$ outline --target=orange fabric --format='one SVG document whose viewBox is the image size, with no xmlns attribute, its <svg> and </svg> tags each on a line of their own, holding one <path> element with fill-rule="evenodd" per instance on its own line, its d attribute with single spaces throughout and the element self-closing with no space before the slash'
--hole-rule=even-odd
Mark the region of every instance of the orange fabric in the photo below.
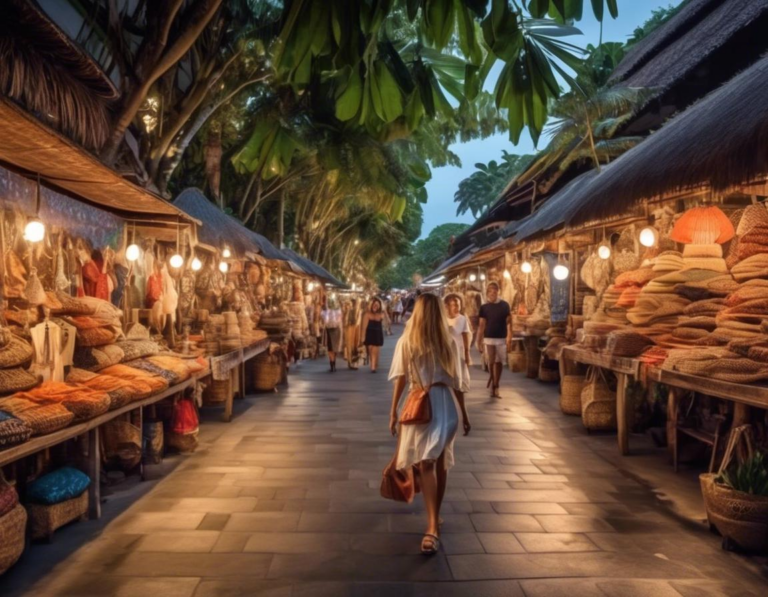
<svg viewBox="0 0 768 597">
<path fill-rule="evenodd" d="M 109 300 L 108 276 L 101 271 L 102 266 L 92 259 L 82 266 L 82 272 L 83 288 L 85 295 L 98 298 L 104 300 Z"/>
<path fill-rule="evenodd" d="M 167 389 L 169 385 L 165 379 L 159 376 L 122 364 L 113 365 L 102 370 L 101 373 L 105 375 L 111 375 L 121 379 L 135 381 L 133 380 L 141 381 L 149 385 L 152 389 L 153 394 Z"/>
</svg>

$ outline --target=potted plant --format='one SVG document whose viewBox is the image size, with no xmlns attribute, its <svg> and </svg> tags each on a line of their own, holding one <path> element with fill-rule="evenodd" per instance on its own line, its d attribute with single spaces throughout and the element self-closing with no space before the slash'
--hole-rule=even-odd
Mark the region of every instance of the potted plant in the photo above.
<svg viewBox="0 0 768 597">
<path fill-rule="evenodd" d="M 733 430 L 719 474 L 700 474 L 700 481 L 710 527 L 716 529 L 723 537 L 723 548 L 756 551 L 768 549 L 768 461 L 764 453 L 752 450 L 748 425 Z M 733 453 L 734 446 L 738 443 L 740 438 L 745 438 L 748 456 L 740 463 L 729 466 Z"/>
</svg>

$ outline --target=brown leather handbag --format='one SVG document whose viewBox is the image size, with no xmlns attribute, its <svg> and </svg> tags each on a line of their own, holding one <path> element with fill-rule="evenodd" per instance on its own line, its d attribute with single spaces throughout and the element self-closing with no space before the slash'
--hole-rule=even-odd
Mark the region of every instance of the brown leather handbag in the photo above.
<svg viewBox="0 0 768 597">
<path fill-rule="evenodd" d="M 428 424 L 432 418 L 432 412 L 429 394 L 431 386 L 425 388 L 419 375 L 418 368 L 411 358 L 408 365 L 412 367 L 413 373 L 418 385 L 409 391 L 399 421 L 403 425 L 417 425 Z"/>
<path fill-rule="evenodd" d="M 399 451 L 401 433 L 398 433 L 398 439 L 396 451 L 392 459 L 383 472 L 380 490 L 380 495 L 386 499 L 400 502 L 411 503 L 416 493 L 420 493 L 420 488 L 418 480 L 418 474 L 413 465 L 404 470 L 398 470 L 396 467 L 397 458 Z"/>
</svg>

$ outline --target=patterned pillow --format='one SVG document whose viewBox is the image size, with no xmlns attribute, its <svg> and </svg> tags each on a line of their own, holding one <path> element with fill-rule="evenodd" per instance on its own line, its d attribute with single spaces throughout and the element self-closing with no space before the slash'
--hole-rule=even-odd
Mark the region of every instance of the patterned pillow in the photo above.
<svg viewBox="0 0 768 597">
<path fill-rule="evenodd" d="M 63 467 L 38 478 L 29 485 L 27 491 L 27 496 L 31 502 L 50 505 L 60 503 L 79 496 L 89 487 L 91 480 L 86 474 L 72 467 Z"/>
</svg>

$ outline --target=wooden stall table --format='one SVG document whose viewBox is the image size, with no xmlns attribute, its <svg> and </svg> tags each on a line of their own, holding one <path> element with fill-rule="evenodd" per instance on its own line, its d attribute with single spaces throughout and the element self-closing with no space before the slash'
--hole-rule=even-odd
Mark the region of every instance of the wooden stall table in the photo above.
<svg viewBox="0 0 768 597">
<path fill-rule="evenodd" d="M 655 367 L 648 369 L 647 376 L 649 380 L 666 385 L 669 389 L 668 396 L 667 431 L 668 448 L 674 460 L 677 448 L 677 432 L 681 430 L 679 425 L 679 405 L 683 394 L 690 391 L 704 395 L 729 401 L 734 403 L 733 427 L 748 423 L 750 419 L 750 408 L 768 409 L 768 384 L 743 384 L 702 377 Z M 689 435 L 713 445 L 713 464 L 719 433 L 712 437 L 706 437 L 701 433 L 697 434 L 691 430 L 682 430 Z"/>
<path fill-rule="evenodd" d="M 616 357 L 573 346 L 565 346 L 562 351 L 560 363 L 561 379 L 567 370 L 567 361 L 600 367 L 611 371 L 617 376 L 617 430 L 619 450 L 622 455 L 629 455 L 629 427 L 627 401 L 627 391 L 631 379 L 637 379 L 640 374 L 642 364 L 639 360 L 625 357 Z"/>
<path fill-rule="evenodd" d="M 195 384 L 200 376 L 192 376 L 190 379 L 170 387 L 159 393 L 142 400 L 136 401 L 84 422 L 70 426 L 52 433 L 32 438 L 21 444 L 0 450 L 0 467 L 6 466 L 24 458 L 53 447 L 72 439 L 83 436 L 86 456 L 85 467 L 91 481 L 89 488 L 89 519 L 98 519 L 101 515 L 101 485 L 100 481 L 101 463 L 99 432 L 102 425 L 126 413 L 149 406 L 183 391 Z"/>
<path fill-rule="evenodd" d="M 518 337 L 514 337 L 513 340 L 522 340 L 524 349 L 526 354 L 526 377 L 533 379 L 537 379 L 541 352 L 539 348 L 539 342 L 542 336 L 524 333 Z"/>
</svg>

